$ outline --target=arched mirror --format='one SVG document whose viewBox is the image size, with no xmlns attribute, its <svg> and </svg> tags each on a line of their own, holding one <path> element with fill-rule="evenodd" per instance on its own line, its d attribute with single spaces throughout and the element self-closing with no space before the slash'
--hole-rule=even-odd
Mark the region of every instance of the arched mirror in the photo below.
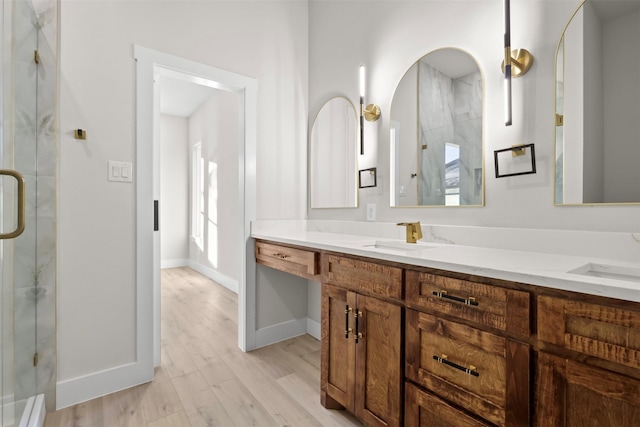
<svg viewBox="0 0 640 427">
<path fill-rule="evenodd" d="M 483 142 L 483 79 L 478 65 L 474 58 L 464 51 L 453 48 L 444 48 L 429 53 L 416 62 L 405 74 L 397 87 L 391 104 L 390 145 L 390 206 L 459 206 L 484 205 Z"/>
<path fill-rule="evenodd" d="M 310 194 L 310 208 L 346 208 L 357 207 L 357 144 L 358 128 L 356 110 L 352 103 L 344 97 L 336 97 L 329 100 L 322 106 L 313 123 L 310 136 L 309 164 Z"/>
<path fill-rule="evenodd" d="M 586 0 L 580 6 L 569 22 L 559 41 L 556 58 L 556 133 L 555 204 L 607 204 L 640 203 L 640 83 L 640 1 Z"/>
</svg>

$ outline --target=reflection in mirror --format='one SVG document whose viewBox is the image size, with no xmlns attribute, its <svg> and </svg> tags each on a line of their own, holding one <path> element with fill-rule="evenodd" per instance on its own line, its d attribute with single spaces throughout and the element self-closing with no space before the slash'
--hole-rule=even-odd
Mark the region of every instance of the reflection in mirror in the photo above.
<svg viewBox="0 0 640 427">
<path fill-rule="evenodd" d="M 640 1 L 586 0 L 580 6 L 567 25 L 558 45 L 556 60 L 556 139 L 555 204 L 640 203 L 640 168 L 637 163 L 640 158 L 640 85 L 637 80 L 640 73 Z"/>
<path fill-rule="evenodd" d="M 476 61 L 466 52 L 451 47 L 431 52 L 415 63 L 406 73 L 396 89 L 391 106 L 390 147 L 391 168 L 390 177 L 390 206 L 462 206 L 483 205 L 483 79 Z"/>
<path fill-rule="evenodd" d="M 320 110 L 313 124 L 310 137 L 309 163 L 310 175 L 310 208 L 342 208 L 357 207 L 357 135 L 358 131 L 356 109 L 348 99 L 341 97 L 335 97 L 326 102 Z"/>
</svg>

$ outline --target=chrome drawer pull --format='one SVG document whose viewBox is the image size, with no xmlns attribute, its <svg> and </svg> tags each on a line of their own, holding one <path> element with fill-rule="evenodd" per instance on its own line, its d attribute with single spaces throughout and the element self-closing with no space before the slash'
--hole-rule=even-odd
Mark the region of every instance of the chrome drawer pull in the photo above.
<svg viewBox="0 0 640 427">
<path fill-rule="evenodd" d="M 459 370 L 467 374 L 472 376 L 479 377 L 479 372 L 476 371 L 476 367 L 472 365 L 469 366 L 469 368 L 465 368 L 465 367 L 455 363 L 448 360 L 448 356 L 444 354 L 442 356 L 438 356 L 434 355 L 433 358 L 435 360 L 439 363 L 444 364 Z"/>
<path fill-rule="evenodd" d="M 475 301 L 475 297 L 470 297 L 466 299 L 459 297 L 448 295 L 447 291 L 443 290 L 439 292 L 435 291 L 432 292 L 433 295 L 439 297 L 439 298 L 443 298 L 463 303 L 466 305 L 475 306 L 479 306 L 479 303 Z"/>
</svg>

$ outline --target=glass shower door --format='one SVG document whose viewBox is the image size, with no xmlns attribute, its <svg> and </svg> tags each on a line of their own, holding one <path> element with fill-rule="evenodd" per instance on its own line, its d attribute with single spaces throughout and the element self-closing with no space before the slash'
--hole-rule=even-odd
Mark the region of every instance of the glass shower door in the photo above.
<svg viewBox="0 0 640 427">
<path fill-rule="evenodd" d="M 54 296 L 55 262 L 55 173 L 56 143 L 55 120 L 56 78 L 55 43 L 51 44 L 52 36 L 45 33 L 56 26 L 56 1 L 2 0 L 1 16 L 2 68 L 0 87 L 0 196 L 0 232 L 5 235 L 0 240 L 0 324 L 1 336 L 0 365 L 0 422 L 1 426 L 17 425 L 28 398 L 41 393 L 52 394 L 55 389 L 55 300 Z M 55 399 L 48 395 L 52 404 Z M 13 231 L 23 228 L 24 232 Z"/>
</svg>

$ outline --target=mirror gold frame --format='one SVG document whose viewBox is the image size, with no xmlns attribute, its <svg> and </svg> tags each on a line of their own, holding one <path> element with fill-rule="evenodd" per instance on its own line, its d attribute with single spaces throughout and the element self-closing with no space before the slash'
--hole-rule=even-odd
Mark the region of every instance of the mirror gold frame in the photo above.
<svg viewBox="0 0 640 427">
<path fill-rule="evenodd" d="M 640 115 L 640 87 L 636 81 L 640 67 L 640 45 L 636 42 L 640 36 L 640 2 L 627 2 L 584 0 L 572 14 L 561 35 L 556 49 L 555 68 L 554 127 L 555 139 L 553 204 L 558 206 L 605 205 L 640 205 L 640 169 L 637 165 L 640 157 L 640 129 L 636 120 Z M 622 37 L 613 37 L 624 30 L 633 32 Z"/>
</svg>

